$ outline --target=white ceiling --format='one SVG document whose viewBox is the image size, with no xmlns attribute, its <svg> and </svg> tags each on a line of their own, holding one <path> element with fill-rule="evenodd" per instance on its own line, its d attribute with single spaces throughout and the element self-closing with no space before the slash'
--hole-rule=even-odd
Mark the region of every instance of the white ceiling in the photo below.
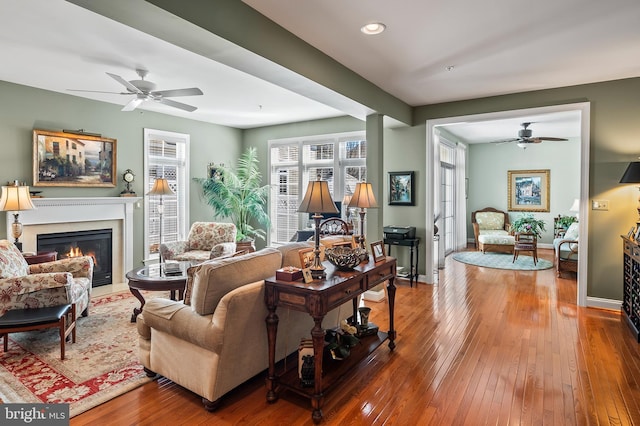
<svg viewBox="0 0 640 426">
<path fill-rule="evenodd" d="M 636 0 L 618 0 L 614 3 L 597 0 L 540 0 L 534 3 L 526 0 L 493 0 L 488 10 L 487 3 L 461 0 L 405 0 L 400 4 L 386 0 L 349 1 L 325 0 L 244 0 L 248 5 L 389 93 L 412 106 L 640 76 L 640 3 Z M 63 0 L 0 0 L 0 50 L 4 59 L 0 68 L 0 80 L 123 105 L 132 98 L 124 95 L 71 92 L 67 89 L 121 91 L 122 87 L 104 73 L 109 72 L 130 80 L 137 78 L 134 71 L 139 66 L 150 71 L 147 79 L 156 82 L 159 90 L 197 86 L 203 90 L 204 96 L 174 99 L 199 107 L 195 113 L 189 113 L 148 102 L 141 108 L 241 128 L 246 128 L 344 115 L 341 111 L 168 43 Z M 478 134 L 493 140 L 515 137 L 522 121 L 533 121 L 533 136 L 577 137 L 576 131 L 545 123 L 559 117 L 532 117 L 515 120 L 502 130 L 494 126 L 491 130 L 468 128 L 459 130 L 461 137 L 472 143 Z M 360 26 L 371 21 L 383 21 L 387 26 L 385 33 L 365 37 L 359 30 Z"/>
</svg>

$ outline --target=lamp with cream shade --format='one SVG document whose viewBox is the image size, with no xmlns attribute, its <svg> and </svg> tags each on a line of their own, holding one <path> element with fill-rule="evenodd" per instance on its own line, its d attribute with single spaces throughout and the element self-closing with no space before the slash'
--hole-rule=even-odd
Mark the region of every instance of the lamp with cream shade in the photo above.
<svg viewBox="0 0 640 426">
<path fill-rule="evenodd" d="M 314 261 L 310 268 L 313 279 L 321 279 L 326 277 L 325 268 L 322 264 L 320 258 L 320 220 L 323 218 L 322 213 L 338 213 L 338 210 L 331 196 L 329 189 L 328 182 L 320 180 L 320 175 L 317 180 L 309 182 L 305 195 L 298 209 L 298 212 L 314 213 L 313 217 L 315 224 L 315 232 Z"/>
<path fill-rule="evenodd" d="M 156 179 L 152 188 L 146 195 L 160 196 L 159 204 L 157 209 L 159 216 L 159 221 L 160 225 L 159 232 L 159 242 L 158 246 L 159 258 L 159 263 L 162 264 L 163 262 L 162 255 L 162 251 L 160 250 L 160 246 L 162 243 L 163 215 L 164 211 L 163 196 L 176 195 L 169 186 L 167 179 L 163 178 Z"/>
<path fill-rule="evenodd" d="M 365 249 L 364 222 L 365 214 L 365 208 L 377 208 L 378 206 L 373 191 L 371 183 L 364 182 L 360 182 L 356 184 L 354 192 L 348 205 L 350 207 L 355 207 L 360 208 L 359 214 L 360 216 L 360 227 L 359 244 L 362 249 Z"/>
<path fill-rule="evenodd" d="M 580 220 L 579 219 L 579 199 L 574 199 L 573 203 L 570 208 L 569 211 L 574 212 L 576 212 L 576 219 Z"/>
<path fill-rule="evenodd" d="M 15 180 L 13 185 L 2 186 L 2 194 L 0 200 L 0 211 L 13 211 L 14 221 L 12 224 L 12 233 L 15 240 L 14 245 L 22 252 L 22 243 L 18 241 L 21 235 L 22 235 L 23 227 L 19 220 L 19 211 L 30 210 L 35 208 L 31 200 L 29 189 L 29 186 L 21 186 L 17 180 Z"/>
</svg>

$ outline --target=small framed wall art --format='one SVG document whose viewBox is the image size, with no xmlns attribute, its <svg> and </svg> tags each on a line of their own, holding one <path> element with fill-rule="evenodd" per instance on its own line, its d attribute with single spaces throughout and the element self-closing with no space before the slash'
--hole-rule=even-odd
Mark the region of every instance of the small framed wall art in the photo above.
<svg viewBox="0 0 640 426">
<path fill-rule="evenodd" d="M 405 172 L 389 172 L 389 205 L 410 206 L 416 205 L 414 195 L 415 194 L 414 171 L 407 171 Z"/>
</svg>

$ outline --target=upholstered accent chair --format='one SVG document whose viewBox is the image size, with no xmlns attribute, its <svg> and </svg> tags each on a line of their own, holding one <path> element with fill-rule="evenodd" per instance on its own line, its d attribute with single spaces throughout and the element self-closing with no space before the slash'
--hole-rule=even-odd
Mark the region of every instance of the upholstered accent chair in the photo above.
<svg viewBox="0 0 640 426">
<path fill-rule="evenodd" d="M 83 317 L 87 315 L 91 292 L 94 262 L 90 256 L 83 256 L 36 264 L 28 265 L 22 254 L 13 243 L 7 240 L 0 240 L 0 316 L 9 310 L 47 307 L 71 304 L 76 304 L 76 312 L 82 312 Z"/>
<path fill-rule="evenodd" d="M 562 272 L 577 272 L 578 268 L 578 250 L 579 228 L 578 222 L 574 222 L 569 227 L 563 236 L 554 239 L 553 243 L 555 255 L 555 264 L 557 276 L 560 277 Z"/>
<path fill-rule="evenodd" d="M 483 252 L 489 251 L 513 253 L 515 240 L 514 236 L 510 234 L 510 225 L 508 213 L 490 207 L 473 212 L 471 217 L 474 233 L 476 249 Z"/>
<path fill-rule="evenodd" d="M 167 260 L 190 261 L 194 263 L 200 263 L 207 260 L 234 254 L 236 250 L 236 237 L 237 231 L 236 226 L 232 223 L 202 222 L 194 222 L 192 225 L 186 241 L 169 242 L 161 244 L 160 248 L 163 259 Z"/>
</svg>

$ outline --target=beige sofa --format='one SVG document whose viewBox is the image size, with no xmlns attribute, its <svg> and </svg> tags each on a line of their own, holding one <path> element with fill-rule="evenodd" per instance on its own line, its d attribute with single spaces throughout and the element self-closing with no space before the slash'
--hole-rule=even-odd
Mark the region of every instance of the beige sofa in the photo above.
<svg viewBox="0 0 640 426">
<path fill-rule="evenodd" d="M 215 410 L 222 396 L 245 381 L 268 368 L 267 334 L 265 320 L 268 314 L 264 298 L 264 279 L 275 275 L 275 271 L 282 266 L 299 266 L 298 250 L 310 245 L 305 242 L 288 244 L 278 249 L 270 248 L 231 258 L 210 260 L 190 268 L 184 302 L 158 298 L 148 300 L 137 320 L 139 336 L 139 359 L 149 375 L 160 374 L 201 396 L 206 409 Z M 278 360 L 297 350 L 301 338 L 310 336 L 313 323 L 309 314 L 278 308 L 279 323 L 276 354 Z M 337 326 L 340 318 L 346 318 L 354 313 L 350 302 L 327 314 L 322 325 L 326 328 Z"/>
</svg>

